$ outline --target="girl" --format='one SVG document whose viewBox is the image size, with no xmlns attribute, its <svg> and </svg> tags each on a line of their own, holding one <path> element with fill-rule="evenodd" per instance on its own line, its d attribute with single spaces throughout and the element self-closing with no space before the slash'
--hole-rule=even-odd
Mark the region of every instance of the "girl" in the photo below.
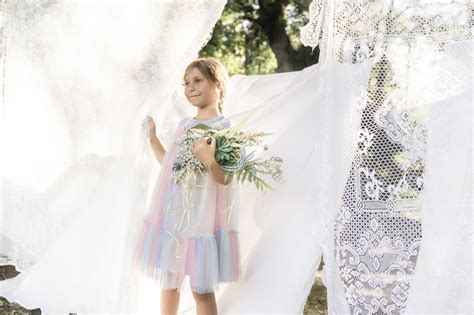
<svg viewBox="0 0 474 315">
<path fill-rule="evenodd" d="M 194 60 L 186 69 L 184 75 L 185 96 L 191 104 L 198 109 L 195 117 L 186 118 L 179 123 L 174 139 L 174 145 L 166 151 L 161 140 L 157 137 L 155 123 L 151 117 L 147 117 L 150 128 L 151 145 L 156 158 L 162 166 L 161 174 L 152 199 L 150 211 L 145 218 L 135 253 L 134 261 L 145 274 L 157 280 L 162 288 L 161 301 L 161 314 L 177 314 L 180 296 L 179 292 L 185 278 L 189 278 L 191 288 L 196 304 L 197 314 L 218 314 L 214 292 L 219 282 L 237 281 L 240 273 L 240 264 L 237 229 L 236 205 L 234 201 L 232 180 L 225 177 L 224 171 L 214 159 L 216 144 L 214 137 L 211 141 L 201 138 L 192 145 L 192 152 L 205 166 L 206 170 L 191 191 L 191 209 L 183 206 L 183 198 L 189 198 L 190 194 L 184 194 L 180 184 L 175 184 L 172 175 L 172 166 L 177 154 L 176 141 L 185 134 L 186 130 L 202 124 L 209 126 L 217 124 L 224 129 L 233 125 L 222 113 L 222 102 L 225 94 L 228 77 L 225 69 L 219 61 L 209 58 Z"/>
</svg>

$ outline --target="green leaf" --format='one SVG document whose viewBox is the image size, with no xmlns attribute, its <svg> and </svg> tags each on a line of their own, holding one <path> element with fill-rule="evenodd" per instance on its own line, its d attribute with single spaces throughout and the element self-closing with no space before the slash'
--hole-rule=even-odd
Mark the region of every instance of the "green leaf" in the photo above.
<svg viewBox="0 0 474 315">
<path fill-rule="evenodd" d="M 248 176 L 249 174 L 249 172 L 248 171 L 244 169 L 242 180 L 242 183 L 244 183 L 244 182 Z"/>
<path fill-rule="evenodd" d="M 199 124 L 189 129 L 195 129 L 208 130 L 209 128 L 210 127 L 204 124 Z"/>
</svg>

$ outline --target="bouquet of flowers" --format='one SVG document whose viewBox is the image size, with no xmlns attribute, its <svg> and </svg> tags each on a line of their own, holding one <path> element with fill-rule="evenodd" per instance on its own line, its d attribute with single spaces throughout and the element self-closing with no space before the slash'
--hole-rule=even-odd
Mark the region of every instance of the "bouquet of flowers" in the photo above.
<svg viewBox="0 0 474 315">
<path fill-rule="evenodd" d="M 255 150 L 248 152 L 252 147 L 256 149 L 259 147 L 264 150 L 268 149 L 267 145 L 263 143 L 261 138 L 271 134 L 263 132 L 247 132 L 241 130 L 243 122 L 235 126 L 225 129 L 218 125 L 210 127 L 203 125 L 198 125 L 188 130 L 184 136 L 177 141 L 178 149 L 176 158 L 172 168 L 175 182 L 189 186 L 196 182 L 197 176 L 204 173 L 205 167 L 192 153 L 191 148 L 192 144 L 198 139 L 202 137 L 207 138 L 209 144 L 212 136 L 216 138 L 216 146 L 215 159 L 225 172 L 226 176 L 235 176 L 238 181 L 242 183 L 247 182 L 254 183 L 258 190 L 272 189 L 267 180 L 268 177 L 277 182 L 283 181 L 281 166 L 283 161 L 280 157 L 273 156 L 267 159 L 257 159 Z"/>
</svg>

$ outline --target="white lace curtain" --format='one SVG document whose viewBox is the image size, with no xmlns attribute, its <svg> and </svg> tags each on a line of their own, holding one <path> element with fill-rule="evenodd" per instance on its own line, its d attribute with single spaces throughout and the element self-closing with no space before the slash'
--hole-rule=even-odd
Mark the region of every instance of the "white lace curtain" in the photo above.
<svg viewBox="0 0 474 315">
<path fill-rule="evenodd" d="M 373 63 L 366 99 L 361 101 L 361 113 L 358 131 L 352 135 L 357 143 L 357 151 L 344 153 L 351 164 L 351 170 L 344 176 L 343 191 L 336 194 L 328 212 L 333 214 L 327 219 L 323 246 L 330 312 L 363 314 L 412 312 L 441 313 L 468 313 L 472 311 L 472 208 L 470 201 L 472 193 L 472 50 L 473 4 L 468 1 L 315 1 L 310 6 L 310 23 L 302 29 L 301 37 L 303 44 L 314 47 L 319 44 L 323 61 L 354 64 L 366 61 Z"/>
</svg>

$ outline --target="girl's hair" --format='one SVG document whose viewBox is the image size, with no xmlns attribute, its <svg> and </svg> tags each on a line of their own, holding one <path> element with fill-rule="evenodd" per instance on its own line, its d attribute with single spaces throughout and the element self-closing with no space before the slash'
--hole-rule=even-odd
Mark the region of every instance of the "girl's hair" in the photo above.
<svg viewBox="0 0 474 315">
<path fill-rule="evenodd" d="M 186 68 L 184 75 L 184 77 L 194 68 L 198 69 L 207 79 L 214 83 L 220 83 L 220 89 L 218 107 L 220 113 L 223 114 L 223 99 L 226 94 L 226 89 L 229 76 L 225 68 L 219 60 L 212 58 L 199 58 L 190 63 Z"/>
</svg>

